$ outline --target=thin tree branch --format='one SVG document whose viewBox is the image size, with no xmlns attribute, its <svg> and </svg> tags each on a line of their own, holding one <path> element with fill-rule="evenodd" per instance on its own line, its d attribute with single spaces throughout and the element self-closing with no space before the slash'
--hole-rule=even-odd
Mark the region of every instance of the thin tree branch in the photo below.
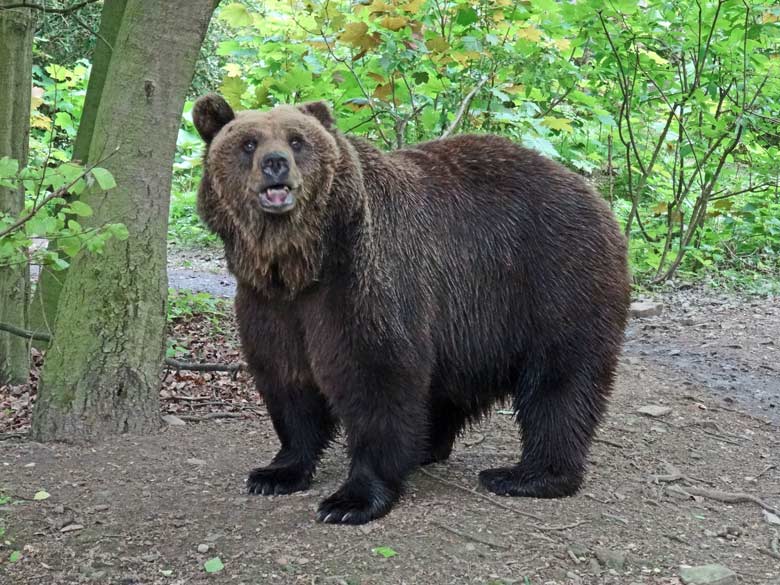
<svg viewBox="0 0 780 585">
<path fill-rule="evenodd" d="M 233 364 L 185 362 L 165 357 L 164 364 L 169 367 L 179 370 L 206 372 L 222 371 L 232 373 L 237 373 L 246 369 L 245 364 L 241 363 Z M 14 335 L 30 340 L 36 340 L 40 341 L 51 342 L 52 336 L 46 333 L 40 332 L 35 332 L 18 327 L 14 325 L 0 322 L 0 330 L 5 331 Z"/>
<path fill-rule="evenodd" d="M 25 339 L 30 340 L 45 341 L 47 342 L 51 340 L 51 335 L 44 333 L 39 333 L 27 330 L 16 326 L 12 324 L 4 323 L 0 323 L 0 330 L 4 331 Z"/>
<path fill-rule="evenodd" d="M 486 76 L 465 96 L 454 119 L 448 128 L 441 134 L 440 138 L 445 138 L 452 134 L 460 124 L 476 94 L 480 91 L 490 78 L 489 76 Z"/>
<path fill-rule="evenodd" d="M 57 7 L 48 7 L 44 5 L 34 4 L 23 2 L 8 5 L 0 7 L 0 10 L 7 10 L 19 8 L 26 8 L 40 11 L 46 13 L 65 15 L 72 13 L 90 4 L 98 2 L 100 0 L 86 0 L 67 7 L 55 8 Z"/>
<path fill-rule="evenodd" d="M 109 50 L 113 52 L 113 47 L 102 34 L 98 31 L 94 31 L 88 24 L 84 22 L 81 18 L 74 14 L 72 17 L 75 22 L 83 29 L 89 33 L 97 38 L 107 46 Z"/>
<path fill-rule="evenodd" d="M 33 206 L 29 213 L 4 230 L 0 231 L 0 239 L 17 230 L 31 219 L 48 203 L 55 198 L 62 197 L 80 180 L 81 180 L 95 168 L 104 162 L 116 153 L 119 149 L 117 148 L 109 154 L 98 161 L 94 164 L 86 167 L 82 173 L 66 185 L 52 192 L 38 204 Z"/>
</svg>

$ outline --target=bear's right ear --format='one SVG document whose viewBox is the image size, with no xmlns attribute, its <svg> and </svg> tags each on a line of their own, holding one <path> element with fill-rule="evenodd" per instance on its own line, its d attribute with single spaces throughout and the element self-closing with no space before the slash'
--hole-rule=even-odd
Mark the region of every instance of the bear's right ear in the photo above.
<svg viewBox="0 0 780 585">
<path fill-rule="evenodd" d="M 192 116 L 194 124 L 200 135 L 206 143 L 210 143 L 222 127 L 234 119 L 235 115 L 232 109 L 229 105 L 221 96 L 212 93 L 202 97 L 197 100 L 193 107 Z"/>
</svg>

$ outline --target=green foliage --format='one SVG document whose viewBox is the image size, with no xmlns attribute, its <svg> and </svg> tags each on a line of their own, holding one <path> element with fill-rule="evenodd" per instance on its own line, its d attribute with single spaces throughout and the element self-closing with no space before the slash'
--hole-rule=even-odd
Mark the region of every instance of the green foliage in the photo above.
<svg viewBox="0 0 780 585">
<path fill-rule="evenodd" d="M 37 65 L 33 67 L 32 109 L 31 115 L 30 158 L 30 167 L 44 167 L 53 162 L 68 162 L 71 158 L 73 141 L 76 134 L 83 107 L 90 70 L 89 62 L 82 59 L 70 68 L 52 63 L 42 67 Z"/>
<path fill-rule="evenodd" d="M 199 218 L 196 211 L 197 191 L 202 171 L 203 143 L 192 123 L 191 110 L 194 102 L 188 101 L 185 105 L 182 123 L 177 139 L 177 151 L 174 163 L 174 171 L 169 220 L 169 241 L 181 246 L 214 245 L 218 244 L 218 238 L 206 228 Z"/>
<path fill-rule="evenodd" d="M 780 15 L 776 5 L 727 1 L 702 3 L 700 10 L 681 0 L 654 1 L 648 10 L 636 10 L 632 3 L 599 14 L 589 25 L 600 26 L 607 43 L 591 43 L 604 98 L 617 104 L 620 182 L 617 192 L 632 244 L 632 258 L 636 271 L 660 282 L 672 276 L 678 268 L 690 274 L 726 266 L 777 271 L 779 245 L 776 222 L 778 173 L 777 98 L 780 93 Z"/>
<path fill-rule="evenodd" d="M 178 290 L 170 288 L 168 292 L 168 322 L 188 318 L 198 315 L 206 315 L 211 318 L 224 317 L 224 299 L 220 299 L 204 292 L 195 292 L 188 290 Z"/>
<path fill-rule="evenodd" d="M 70 66 L 92 54 L 97 38 L 91 31 L 95 31 L 99 28 L 102 3 L 88 4 L 79 9 L 75 18 L 71 15 L 64 15 L 42 11 L 36 13 L 36 27 L 34 53 L 34 62 L 41 66 L 51 63 L 59 63 Z"/>
<path fill-rule="evenodd" d="M 22 191 L 25 195 L 25 207 L 18 215 L 0 213 L 0 267 L 29 262 L 48 266 L 57 271 L 69 267 L 69 259 L 84 250 L 100 254 L 111 237 L 122 241 L 128 237 L 126 227 L 118 222 L 94 227 L 83 227 L 77 219 L 91 216 L 93 212 L 90 206 L 77 198 L 94 183 L 99 189 L 108 190 L 116 185 L 109 171 L 100 167 L 88 168 L 71 162 L 41 167 L 28 166 L 20 170 L 18 162 L 6 157 L 0 159 L 0 187 Z M 34 241 L 39 239 L 57 243 L 53 248 L 33 246 Z"/>
<path fill-rule="evenodd" d="M 222 5 L 217 21 L 233 31 L 217 44 L 223 72 L 219 89 L 235 109 L 271 107 L 276 104 L 327 98 L 333 105 L 340 129 L 363 135 L 387 148 L 435 138 L 452 130 L 502 133 L 593 178 L 621 219 L 630 238 L 632 266 L 639 279 L 662 281 L 681 270 L 686 277 L 727 269 L 779 274 L 778 187 L 780 64 L 780 9 L 774 2 L 702 1 L 700 10 L 684 0 L 654 0 L 640 10 L 635 2 L 531 2 L 456 0 L 373 0 L 357 3 L 340 0 L 270 0 L 266 2 L 236 2 Z"/>
</svg>

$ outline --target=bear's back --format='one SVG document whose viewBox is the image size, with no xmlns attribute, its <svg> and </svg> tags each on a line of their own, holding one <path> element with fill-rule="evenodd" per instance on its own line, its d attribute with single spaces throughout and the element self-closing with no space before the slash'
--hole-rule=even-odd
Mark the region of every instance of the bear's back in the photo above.
<svg viewBox="0 0 780 585">
<path fill-rule="evenodd" d="M 626 263 L 626 242 L 605 201 L 590 189 L 584 179 L 557 163 L 501 137 L 486 135 L 462 135 L 425 143 L 379 156 L 375 152 L 361 158 L 363 177 L 373 218 L 381 264 L 391 282 L 402 283 L 408 293 L 432 308 L 430 325 L 435 345 L 440 348 L 440 365 L 454 376 L 467 370 L 478 377 L 487 369 L 497 374 L 496 362 L 518 363 L 530 343 L 551 344 L 562 338 L 570 344 L 599 342 L 617 346 L 615 322 L 622 322 L 628 300 L 629 280 Z M 585 313 L 590 331 L 581 331 L 580 318 Z"/>
</svg>

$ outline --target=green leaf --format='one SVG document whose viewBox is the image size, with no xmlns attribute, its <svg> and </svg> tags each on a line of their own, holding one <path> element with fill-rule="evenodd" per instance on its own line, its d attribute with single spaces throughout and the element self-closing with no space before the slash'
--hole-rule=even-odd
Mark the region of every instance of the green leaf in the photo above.
<svg viewBox="0 0 780 585">
<path fill-rule="evenodd" d="M 220 92 L 233 109 L 243 109 L 241 102 L 241 98 L 248 86 L 244 80 L 240 78 L 227 76 L 220 87 Z"/>
<path fill-rule="evenodd" d="M 68 256 L 72 258 L 76 256 L 81 249 L 81 243 L 78 237 L 73 236 L 69 237 L 61 238 L 58 243 L 59 248 Z"/>
<path fill-rule="evenodd" d="M 459 9 L 456 18 L 456 23 L 460 25 L 467 26 L 474 23 L 478 21 L 478 15 L 476 11 L 470 7 Z"/>
<path fill-rule="evenodd" d="M 224 565 L 219 557 L 215 557 L 208 560 L 204 563 L 204 570 L 208 573 L 216 573 L 221 571 L 224 569 Z"/>
<path fill-rule="evenodd" d="M 9 559 L 9 563 L 15 563 L 19 561 L 22 557 L 22 555 L 21 551 L 15 550 L 10 554 Z"/>
<path fill-rule="evenodd" d="M 234 3 L 229 4 L 220 10 L 219 18 L 235 28 L 245 27 L 251 25 L 253 21 L 252 16 L 244 5 L 235 1 Z"/>
<path fill-rule="evenodd" d="M 382 546 L 371 549 L 373 553 L 386 558 L 390 558 L 396 556 L 398 553 L 390 547 Z"/>
<path fill-rule="evenodd" d="M 108 190 L 116 187 L 116 183 L 114 178 L 112 174 L 107 170 L 100 167 L 96 167 L 91 170 L 91 173 L 97 182 L 101 189 Z"/>
<path fill-rule="evenodd" d="M 92 215 L 93 211 L 90 206 L 83 202 L 78 200 L 71 202 L 69 212 L 82 217 L 88 217 Z"/>
<path fill-rule="evenodd" d="M 54 121 L 55 125 L 61 128 L 66 129 L 73 129 L 73 119 L 69 113 L 65 112 L 57 112 Z"/>
<path fill-rule="evenodd" d="M 46 264 L 57 271 L 66 270 L 70 265 L 69 261 L 59 257 L 57 257 L 52 259 L 51 263 Z"/>
<path fill-rule="evenodd" d="M 39 490 L 34 494 L 33 499 L 33 500 L 37 501 L 41 501 L 49 498 L 50 494 L 44 490 Z"/>
</svg>

